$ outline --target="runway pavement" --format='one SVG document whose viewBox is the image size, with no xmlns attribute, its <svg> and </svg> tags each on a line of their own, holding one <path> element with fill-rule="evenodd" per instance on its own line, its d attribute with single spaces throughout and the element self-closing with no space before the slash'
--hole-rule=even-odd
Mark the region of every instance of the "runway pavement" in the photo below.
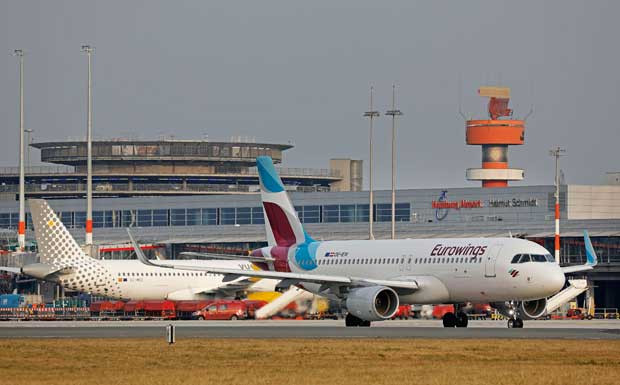
<svg viewBox="0 0 620 385">
<path fill-rule="evenodd" d="M 497 338 L 536 339 L 620 339 L 620 321 L 613 320 L 553 321 L 526 321 L 524 329 L 507 329 L 505 321 L 470 321 L 470 328 L 442 328 L 441 321 L 423 320 L 395 321 L 376 322 L 369 328 L 346 328 L 343 321 L 322 320 L 322 321 L 121 321 L 70 321 L 0 322 L 0 338 L 144 338 L 165 336 L 165 326 L 171 323 L 176 326 L 177 338 L 410 338 L 481 339 Z"/>
</svg>

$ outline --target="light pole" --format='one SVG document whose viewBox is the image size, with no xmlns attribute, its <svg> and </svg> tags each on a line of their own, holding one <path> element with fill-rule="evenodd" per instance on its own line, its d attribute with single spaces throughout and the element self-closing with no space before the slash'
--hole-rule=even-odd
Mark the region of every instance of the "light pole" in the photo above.
<svg viewBox="0 0 620 385">
<path fill-rule="evenodd" d="M 32 134 L 33 130 L 29 128 L 25 129 L 24 128 L 25 133 L 29 136 L 27 136 L 26 146 L 27 144 L 26 151 L 26 168 L 29 169 L 29 173 L 30 172 L 31 163 L 30 150 L 30 146 L 32 142 Z"/>
<path fill-rule="evenodd" d="M 369 118 L 370 127 L 369 132 L 369 239 L 374 241 L 373 224 L 374 218 L 373 187 L 373 121 L 375 117 L 379 117 L 381 114 L 373 109 L 373 95 L 374 87 L 370 86 L 370 106 L 369 111 L 366 111 L 363 116 Z"/>
<path fill-rule="evenodd" d="M 86 53 L 88 61 L 88 76 L 87 109 L 87 213 L 85 226 L 86 228 L 85 244 L 90 247 L 93 243 L 92 236 L 92 64 L 92 58 L 93 48 L 88 45 L 81 45 L 81 51 Z"/>
<path fill-rule="evenodd" d="M 21 252 L 25 249 L 25 182 L 24 159 L 24 85 L 23 81 L 24 69 L 24 53 L 22 49 L 16 49 L 14 52 L 14 56 L 18 57 L 19 63 L 19 128 L 19 202 L 18 237 L 18 245 Z"/>
<path fill-rule="evenodd" d="M 402 116 L 403 114 L 401 111 L 396 109 L 395 104 L 396 96 L 395 89 L 395 85 L 393 85 L 392 109 L 387 111 L 385 114 L 388 116 L 392 116 L 392 180 L 391 203 L 391 239 L 395 239 L 395 196 L 396 174 L 396 116 Z"/>
<path fill-rule="evenodd" d="M 554 240 L 555 259 L 556 263 L 560 264 L 560 233 L 559 226 L 560 214 L 559 191 L 559 187 L 560 183 L 559 178 L 559 157 L 566 153 L 566 150 L 558 146 L 557 147 L 549 151 L 549 154 L 555 158 L 555 224 L 555 242 Z"/>
</svg>

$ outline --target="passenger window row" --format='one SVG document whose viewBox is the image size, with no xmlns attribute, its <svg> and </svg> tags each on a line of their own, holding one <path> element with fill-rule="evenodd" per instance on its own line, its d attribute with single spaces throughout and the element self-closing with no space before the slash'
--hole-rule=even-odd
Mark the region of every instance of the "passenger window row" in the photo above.
<svg viewBox="0 0 620 385">
<path fill-rule="evenodd" d="M 328 265 L 345 264 L 349 265 L 356 264 L 405 264 L 405 258 L 350 258 L 348 259 L 318 259 L 318 265 Z M 407 258 L 407 264 L 449 264 L 472 263 L 482 263 L 482 257 L 428 257 L 426 258 Z"/>
<path fill-rule="evenodd" d="M 219 275 L 214 273 L 200 272 L 161 272 L 157 273 L 149 272 L 132 272 L 128 273 L 120 272 L 116 274 L 120 277 L 123 276 L 123 277 L 136 276 L 141 277 L 148 276 L 146 277 L 152 276 L 156 277 L 160 276 L 184 276 L 188 277 L 193 276 L 214 276 Z"/>
</svg>

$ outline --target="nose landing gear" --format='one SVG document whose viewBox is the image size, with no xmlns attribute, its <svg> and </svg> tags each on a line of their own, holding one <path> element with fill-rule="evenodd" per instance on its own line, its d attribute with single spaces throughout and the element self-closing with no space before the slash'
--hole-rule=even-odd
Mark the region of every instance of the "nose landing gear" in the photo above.
<svg viewBox="0 0 620 385">
<path fill-rule="evenodd" d="M 508 326 L 508 328 L 523 328 L 523 320 L 519 318 L 514 318 L 509 319 L 507 324 Z"/>
<path fill-rule="evenodd" d="M 509 313 L 510 317 L 507 322 L 507 327 L 510 328 L 523 328 L 524 323 L 522 319 L 518 317 L 518 311 L 517 307 L 513 301 L 512 300 L 509 304 Z"/>
</svg>

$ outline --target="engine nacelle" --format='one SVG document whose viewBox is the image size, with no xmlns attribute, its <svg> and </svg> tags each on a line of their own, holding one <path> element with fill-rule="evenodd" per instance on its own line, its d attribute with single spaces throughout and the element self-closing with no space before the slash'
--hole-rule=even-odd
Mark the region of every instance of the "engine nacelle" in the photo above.
<svg viewBox="0 0 620 385">
<path fill-rule="evenodd" d="M 547 299 L 545 298 L 529 301 L 524 301 L 519 304 L 519 311 L 521 315 L 522 315 L 524 319 L 534 319 L 539 318 L 545 315 L 546 313 Z"/>
<path fill-rule="evenodd" d="M 357 288 L 350 291 L 346 300 L 346 306 L 350 314 L 365 321 L 377 321 L 389 319 L 397 312 L 399 305 L 399 300 L 398 296 L 394 290 L 388 287 L 382 286 L 372 286 L 368 287 Z"/>
<path fill-rule="evenodd" d="M 515 310 L 519 318 L 526 319 L 534 319 L 542 317 L 546 314 L 547 299 L 545 298 L 535 300 L 518 302 L 514 308 L 510 306 L 507 302 L 496 303 L 490 304 L 503 315 L 510 318 L 513 317 Z"/>
</svg>

